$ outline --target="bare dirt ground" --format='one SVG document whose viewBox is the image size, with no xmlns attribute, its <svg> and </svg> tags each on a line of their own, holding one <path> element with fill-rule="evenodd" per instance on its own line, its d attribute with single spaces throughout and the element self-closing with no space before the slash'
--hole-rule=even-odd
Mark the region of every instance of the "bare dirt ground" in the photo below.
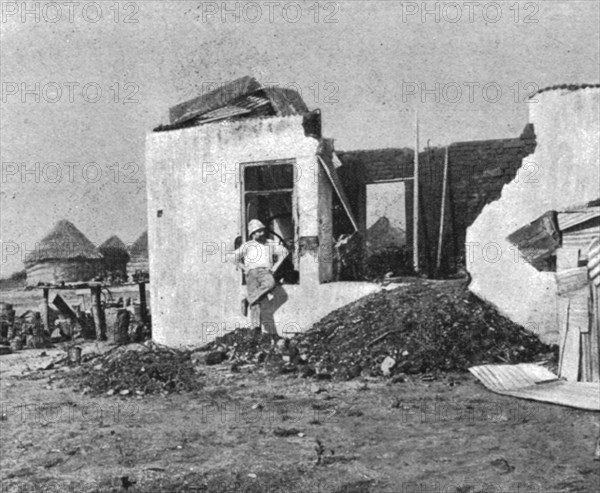
<svg viewBox="0 0 600 493">
<path fill-rule="evenodd" d="M 598 427 L 598 414 L 491 394 L 466 373 L 448 375 L 435 382 L 410 381 L 392 384 L 375 379 L 346 382 L 319 382 L 294 375 L 268 376 L 260 371 L 230 373 L 228 365 L 208 367 L 199 376 L 205 387 L 194 393 L 146 396 L 119 395 L 95 397 L 72 391 L 58 376 L 69 369 L 38 370 L 62 353 L 57 349 L 25 351 L 0 357 L 2 414 L 1 429 L 2 491 L 103 492 L 352 492 L 600 492 L 600 463 L 592 460 Z M 85 352 L 108 350 L 109 345 L 93 343 L 85 346 Z"/>
</svg>

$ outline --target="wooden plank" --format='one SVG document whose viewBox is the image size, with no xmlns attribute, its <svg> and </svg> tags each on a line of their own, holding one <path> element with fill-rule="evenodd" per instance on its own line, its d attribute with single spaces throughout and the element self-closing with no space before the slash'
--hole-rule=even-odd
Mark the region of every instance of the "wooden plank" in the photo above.
<svg viewBox="0 0 600 493">
<path fill-rule="evenodd" d="M 595 238 L 590 244 L 588 248 L 588 262 L 589 276 L 591 281 L 590 286 L 590 312 L 591 316 L 590 325 L 590 380 L 593 382 L 600 382 L 600 291 L 599 287 L 600 283 L 600 238 Z"/>
<path fill-rule="evenodd" d="M 561 359 L 560 363 L 559 376 L 564 378 L 569 381 L 573 382 L 577 382 L 579 378 L 581 335 L 579 330 L 576 330 L 575 326 L 570 324 L 572 320 L 571 313 L 571 306 L 572 298 L 570 298 L 569 313 L 563 345 L 561 349 Z"/>
<path fill-rule="evenodd" d="M 104 309 L 101 302 L 101 289 L 99 286 L 91 287 L 91 291 L 93 302 L 93 313 L 96 330 L 96 339 L 102 341 L 107 340 L 106 329 L 106 323 Z"/>
<path fill-rule="evenodd" d="M 53 300 L 53 303 L 61 314 L 73 320 L 77 320 L 77 315 L 64 299 L 58 294 L 56 294 Z"/>
<path fill-rule="evenodd" d="M 568 331 L 568 319 L 570 300 L 568 297 L 564 298 L 558 298 L 559 304 L 559 314 L 558 312 L 559 320 L 559 334 L 560 338 L 559 353 L 559 359 L 557 371 L 558 375 L 561 376 L 563 368 L 563 363 L 565 352 L 564 350 L 567 339 Z"/>
<path fill-rule="evenodd" d="M 589 288 L 587 284 L 584 288 L 570 293 L 571 302 L 569 312 L 569 327 L 574 327 L 581 333 L 589 333 Z"/>
<path fill-rule="evenodd" d="M 568 269 L 577 268 L 578 266 L 579 254 L 580 248 L 571 248 L 563 246 L 562 248 L 558 249 L 556 253 L 557 263 L 557 271 L 560 271 Z"/>
<path fill-rule="evenodd" d="M 445 151 L 442 193 L 441 203 L 440 222 L 438 242 L 438 247 L 436 263 L 436 270 L 439 274 L 439 272 L 441 265 L 442 248 L 443 244 L 443 238 L 445 215 L 445 208 L 447 191 L 448 169 L 448 146 L 446 146 Z"/>
<path fill-rule="evenodd" d="M 418 110 L 415 114 L 415 139 L 414 162 L 414 170 L 413 174 L 414 178 L 413 185 L 413 266 L 416 273 L 420 273 L 419 256 L 419 117 Z"/>
<path fill-rule="evenodd" d="M 144 283 L 140 283 L 139 286 L 140 308 L 142 321 L 144 324 L 148 324 L 147 307 L 145 285 Z"/>
<path fill-rule="evenodd" d="M 591 369 L 590 380 L 593 382 L 600 382 L 600 303 L 599 299 L 600 295 L 600 291 L 597 286 L 591 285 L 590 288 L 591 292 L 592 318 L 590 328 L 590 365 Z"/>
<path fill-rule="evenodd" d="M 564 295 L 569 295 L 569 293 L 582 289 L 588 285 L 588 271 L 586 267 L 580 267 L 578 268 L 573 268 L 561 271 L 556 273 L 557 288 L 559 296 Z"/>
<path fill-rule="evenodd" d="M 589 277 L 592 282 L 596 287 L 600 286 L 600 238 L 595 238 L 590 245 L 588 249 L 588 261 Z"/>
<path fill-rule="evenodd" d="M 344 190 L 343 186 L 334 168 L 330 168 L 325 160 L 321 156 L 317 156 L 318 160 L 325 172 L 332 185 L 333 188 L 341 202 L 348 218 L 353 226 L 355 231 L 359 231 L 359 226 L 353 214 L 346 196 Z"/>
<path fill-rule="evenodd" d="M 50 327 L 49 312 L 49 288 L 43 288 L 43 301 L 41 309 L 41 314 L 44 330 L 46 330 L 48 334 L 52 334 L 52 328 Z"/>
</svg>

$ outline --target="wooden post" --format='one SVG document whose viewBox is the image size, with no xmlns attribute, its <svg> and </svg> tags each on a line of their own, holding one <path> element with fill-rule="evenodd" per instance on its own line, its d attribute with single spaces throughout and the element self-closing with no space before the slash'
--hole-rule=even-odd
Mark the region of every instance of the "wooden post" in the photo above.
<svg viewBox="0 0 600 493">
<path fill-rule="evenodd" d="M 93 303 L 93 311 L 94 321 L 96 329 L 96 339 L 102 341 L 107 339 L 106 332 L 106 323 L 105 314 L 102 306 L 101 299 L 101 286 L 91 286 L 91 291 Z"/>
<path fill-rule="evenodd" d="M 438 247 L 436 263 L 436 273 L 440 274 L 439 272 L 441 265 L 441 261 L 443 241 L 443 236 L 445 216 L 445 207 L 447 191 L 448 162 L 448 155 L 449 153 L 448 146 L 446 146 L 445 153 L 444 168 L 443 177 L 440 220 L 439 236 L 438 241 Z"/>
<path fill-rule="evenodd" d="M 147 303 L 146 298 L 145 283 L 141 282 L 138 284 L 139 288 L 140 304 L 140 309 L 142 321 L 146 325 L 148 321 L 147 312 Z"/>
<path fill-rule="evenodd" d="M 415 125 L 416 129 L 415 134 L 414 169 L 413 188 L 413 266 L 416 273 L 418 274 L 420 270 L 419 265 L 419 125 L 418 110 L 415 114 Z"/>
<path fill-rule="evenodd" d="M 43 295 L 42 312 L 41 314 L 43 327 L 48 332 L 48 336 L 52 334 L 52 328 L 50 327 L 49 308 L 49 288 L 43 288 Z"/>
</svg>

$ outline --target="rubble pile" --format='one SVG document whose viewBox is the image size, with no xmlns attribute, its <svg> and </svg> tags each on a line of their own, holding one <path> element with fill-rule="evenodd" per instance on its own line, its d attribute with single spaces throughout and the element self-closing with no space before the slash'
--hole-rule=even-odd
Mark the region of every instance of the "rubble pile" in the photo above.
<svg viewBox="0 0 600 493">
<path fill-rule="evenodd" d="M 555 357 L 555 349 L 542 343 L 537 336 L 502 316 L 492 307 L 468 291 L 465 282 L 437 282 L 420 281 L 392 290 L 375 293 L 333 312 L 316 324 L 306 333 L 272 345 L 266 336 L 258 336 L 248 330 L 240 329 L 216 340 L 204 349 L 219 352 L 236 366 L 247 364 L 261 365 L 284 373 L 295 372 L 319 378 L 351 379 L 361 376 L 380 376 L 393 377 L 410 374 L 434 374 L 449 371 L 463 371 L 476 364 L 529 362 Z"/>
<path fill-rule="evenodd" d="M 66 373 L 65 378 L 71 381 L 75 388 L 93 395 L 105 394 L 112 395 L 141 395 L 161 393 L 170 393 L 182 391 L 192 391 L 201 388 L 202 383 L 197 374 L 191 356 L 192 352 L 167 348 L 148 341 L 143 344 L 134 344 L 127 346 L 120 346 L 114 350 L 87 360 L 72 372 Z"/>
<path fill-rule="evenodd" d="M 314 364 L 318 372 L 324 372 L 342 378 L 351 378 L 361 371 L 374 376 L 403 374 L 430 373 L 467 370 L 470 366 L 487 363 L 520 363 L 550 357 L 553 349 L 540 341 L 537 336 L 499 314 L 497 310 L 471 293 L 464 282 L 446 283 L 419 282 L 392 290 L 373 294 L 328 315 L 303 336 L 298 345 L 301 354 L 306 352 L 309 365 Z"/>
</svg>

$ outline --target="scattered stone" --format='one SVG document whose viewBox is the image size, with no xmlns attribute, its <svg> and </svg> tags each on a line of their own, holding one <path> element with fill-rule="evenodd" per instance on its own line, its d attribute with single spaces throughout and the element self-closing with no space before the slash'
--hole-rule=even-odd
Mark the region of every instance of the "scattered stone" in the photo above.
<svg viewBox="0 0 600 493">
<path fill-rule="evenodd" d="M 499 458 L 494 460 L 490 463 L 499 473 L 503 474 L 507 474 L 513 472 L 515 469 L 515 467 L 509 464 L 507 460 L 504 458 Z"/>
<path fill-rule="evenodd" d="M 320 394 L 318 393 L 326 392 L 326 389 L 318 385 L 314 384 L 312 385 L 311 386 L 311 392 L 315 394 Z"/>
<path fill-rule="evenodd" d="M 282 437 L 297 436 L 301 434 L 301 432 L 295 428 L 285 428 L 277 427 L 273 429 L 273 433 L 275 436 Z"/>
<path fill-rule="evenodd" d="M 392 368 L 396 365 L 396 360 L 388 356 L 383 360 L 383 361 L 380 368 L 381 368 L 382 373 L 385 377 L 390 376 Z"/>
<path fill-rule="evenodd" d="M 226 354 L 219 350 L 215 351 L 212 351 L 204 353 L 198 353 L 194 356 L 194 360 L 197 364 L 201 364 L 209 366 L 216 365 L 222 363 L 226 358 Z"/>
</svg>

